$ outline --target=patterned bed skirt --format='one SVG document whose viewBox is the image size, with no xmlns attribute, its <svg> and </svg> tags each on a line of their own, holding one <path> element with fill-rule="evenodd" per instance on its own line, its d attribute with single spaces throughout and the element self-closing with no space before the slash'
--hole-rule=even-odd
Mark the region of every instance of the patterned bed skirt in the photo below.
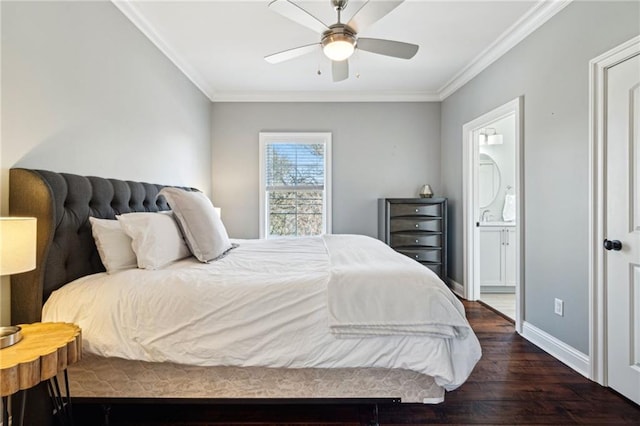
<svg viewBox="0 0 640 426">
<path fill-rule="evenodd" d="M 320 369 L 295 369 L 248 367 L 204 367 L 165 363 L 153 363 L 112 358 L 104 358 L 84 353 L 82 360 L 68 368 L 69 385 L 72 398 L 180 398 L 207 399 L 248 399 L 247 404 L 252 399 L 385 399 L 392 398 L 404 403 L 441 403 L 444 399 L 444 389 L 437 385 L 432 377 L 407 370 L 394 370 L 374 368 Z"/>
</svg>

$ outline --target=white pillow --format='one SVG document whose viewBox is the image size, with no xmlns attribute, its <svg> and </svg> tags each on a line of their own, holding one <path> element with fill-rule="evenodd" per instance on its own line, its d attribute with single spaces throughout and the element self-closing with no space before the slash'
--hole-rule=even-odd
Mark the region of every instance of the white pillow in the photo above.
<svg viewBox="0 0 640 426">
<path fill-rule="evenodd" d="M 101 219 L 89 217 L 92 233 L 99 254 L 107 273 L 111 274 L 121 270 L 137 268 L 137 262 L 136 255 L 132 248 L 132 239 L 126 234 L 117 220 L 109 219 Z"/>
<path fill-rule="evenodd" d="M 166 187 L 161 190 L 159 194 L 164 196 L 169 204 L 182 231 L 191 253 L 201 262 L 206 262 L 216 259 L 232 248 L 227 232 L 218 213 L 211 202 L 203 193 L 194 191 L 187 191 L 177 188 Z"/>
<path fill-rule="evenodd" d="M 181 233 L 172 215 L 153 213 L 129 213 L 116 216 L 125 232 L 132 240 L 132 248 L 136 255 L 138 267 L 146 269 L 158 269 L 172 262 L 190 256 L 189 250 L 185 243 Z"/>
</svg>

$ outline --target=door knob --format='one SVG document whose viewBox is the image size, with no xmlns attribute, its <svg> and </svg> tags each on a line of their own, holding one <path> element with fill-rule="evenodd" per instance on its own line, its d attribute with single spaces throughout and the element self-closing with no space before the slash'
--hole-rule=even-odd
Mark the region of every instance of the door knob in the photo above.
<svg viewBox="0 0 640 426">
<path fill-rule="evenodd" d="M 605 239 L 603 245 L 606 250 L 609 250 L 620 251 L 622 247 L 622 243 L 618 240 L 611 240 Z"/>
</svg>

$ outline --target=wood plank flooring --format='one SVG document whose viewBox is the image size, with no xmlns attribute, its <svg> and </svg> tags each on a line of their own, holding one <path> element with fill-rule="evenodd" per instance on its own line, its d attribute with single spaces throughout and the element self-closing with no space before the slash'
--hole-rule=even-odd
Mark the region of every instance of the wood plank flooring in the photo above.
<svg viewBox="0 0 640 426">
<path fill-rule="evenodd" d="M 465 302 L 468 318 L 482 345 L 483 357 L 466 383 L 457 390 L 447 393 L 445 402 L 437 405 L 410 404 L 378 405 L 378 417 L 380 425 L 462 424 L 527 425 L 559 425 L 580 424 L 603 425 L 640 425 L 640 408 L 612 391 L 586 379 L 515 333 L 512 323 L 478 303 Z M 111 409 L 110 426 L 149 426 L 260 425 L 275 424 L 286 425 L 367 425 L 374 416 L 375 407 L 370 405 L 230 405 L 172 405 L 114 404 Z M 102 425 L 102 407 L 98 404 L 75 404 L 73 408 L 77 425 Z"/>
</svg>

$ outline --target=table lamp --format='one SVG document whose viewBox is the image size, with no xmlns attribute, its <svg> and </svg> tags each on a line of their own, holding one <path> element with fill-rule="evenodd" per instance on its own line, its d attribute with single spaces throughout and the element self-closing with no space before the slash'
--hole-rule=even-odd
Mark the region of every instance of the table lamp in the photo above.
<svg viewBox="0 0 640 426">
<path fill-rule="evenodd" d="M 28 271 L 35 269 L 36 263 L 36 226 L 37 222 L 36 218 L 18 217 L 0 217 L 0 276 L 16 274 Z M 20 341 L 22 337 L 19 326 L 11 326 L 9 327 L 0 327 L 0 349 L 14 344 Z"/>
</svg>

